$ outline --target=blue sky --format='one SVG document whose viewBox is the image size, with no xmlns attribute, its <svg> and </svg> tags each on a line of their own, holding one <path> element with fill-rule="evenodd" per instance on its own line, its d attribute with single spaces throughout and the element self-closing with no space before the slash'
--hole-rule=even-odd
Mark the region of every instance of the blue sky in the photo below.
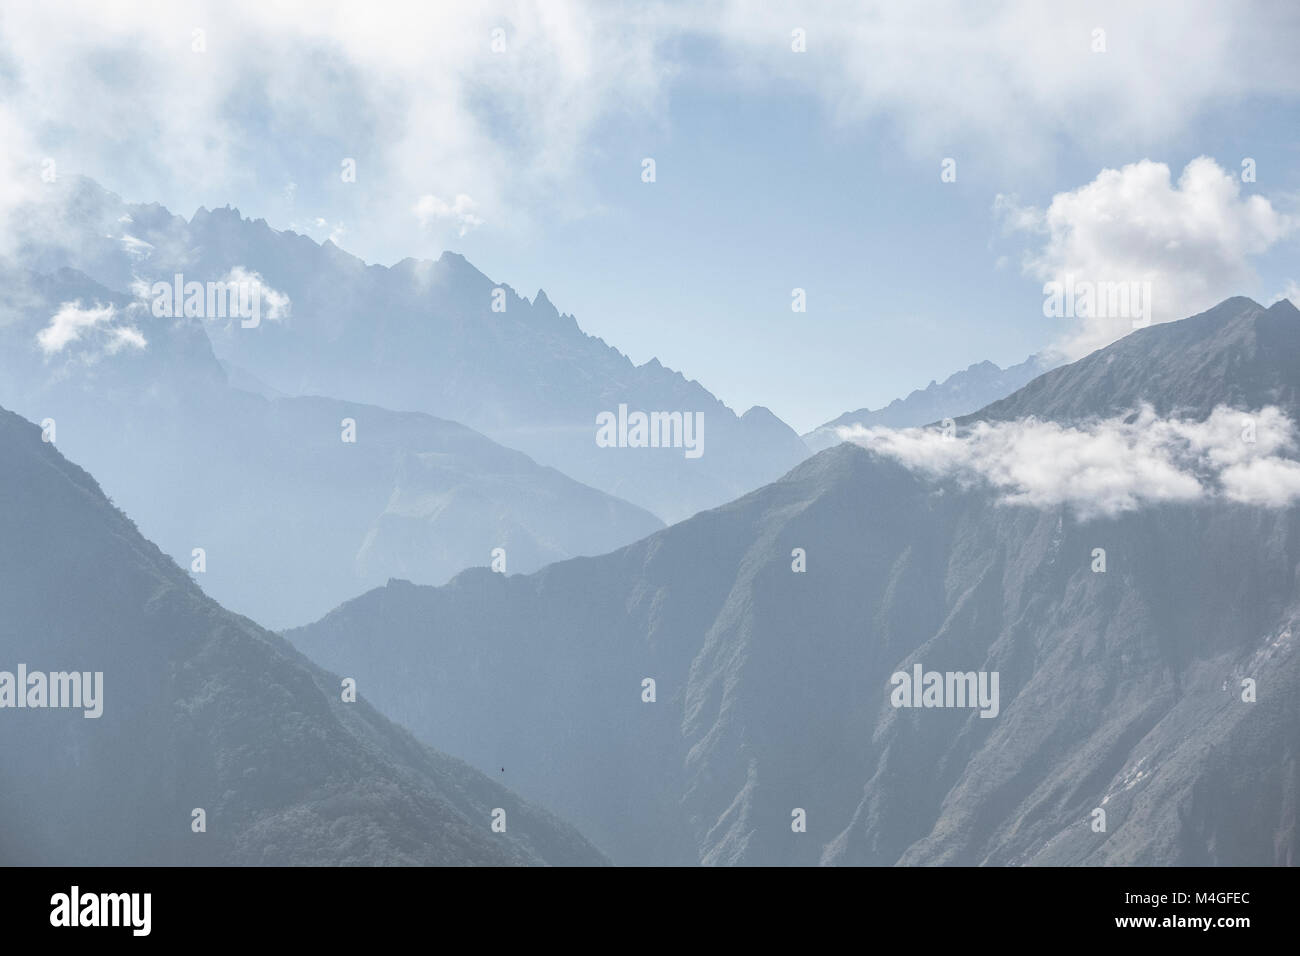
<svg viewBox="0 0 1300 956">
<path fill-rule="evenodd" d="M 181 214 L 228 202 L 249 216 L 337 243 L 371 262 L 459 251 L 488 275 L 529 296 L 542 287 L 558 307 L 640 363 L 654 357 L 698 380 L 738 411 L 763 403 L 802 432 L 849 409 L 879 405 L 984 358 L 1006 365 L 1053 345 L 1075 355 L 1114 338 L 1114 326 L 1043 316 L 1043 280 L 1070 273 L 1099 280 L 1155 278 L 1157 321 L 1176 318 L 1238 292 L 1267 301 L 1295 286 L 1300 187 L 1300 73 L 1292 66 L 1300 21 L 1281 4 L 991 4 L 979 11 L 953 4 L 737 3 L 550 4 L 185 6 L 143 12 L 88 4 L 53 33 L 39 10 L 7 11 L 0 18 L 0 124 L 21 182 L 43 157 L 57 157 L 61 174 L 86 173 L 130 200 L 159 201 Z M 357 159 L 357 182 L 340 181 L 340 160 Z M 807 290 L 807 313 L 790 311 L 792 288 Z M 1208 157 L 1191 184 L 1178 179 L 1196 157 Z M 642 158 L 655 158 L 656 182 L 641 182 Z M 1242 158 L 1255 159 L 1257 181 L 1241 182 Z M 956 159 L 956 182 L 940 182 L 941 162 Z M 793 29 L 805 29 L 807 52 L 791 50 Z"/>
</svg>

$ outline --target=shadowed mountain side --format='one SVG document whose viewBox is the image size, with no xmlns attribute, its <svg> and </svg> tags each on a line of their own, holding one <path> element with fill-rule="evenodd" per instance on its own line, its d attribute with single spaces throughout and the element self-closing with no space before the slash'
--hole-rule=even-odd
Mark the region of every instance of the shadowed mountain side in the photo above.
<svg viewBox="0 0 1300 956">
<path fill-rule="evenodd" d="M 1300 538 L 1297 513 L 1232 506 L 1166 508 L 1081 524 L 1066 513 L 999 506 L 986 495 L 930 485 L 852 445 L 820 454 L 776 484 L 602 558 L 573 560 L 515 579 L 471 570 L 439 590 L 392 582 L 288 636 L 316 660 L 358 674 L 384 712 L 481 767 L 504 759 L 522 791 L 568 815 L 619 863 L 1281 863 L 1295 855 L 1297 668 L 1292 627 Z M 891 708 L 889 675 L 917 663 L 941 671 L 1000 671 L 1002 711 L 992 720 L 967 710 Z M 1263 690 L 1257 704 L 1242 703 L 1237 683 L 1254 676 Z M 1101 545 L 1112 557 L 1107 574 L 1090 571 L 1091 550 Z M 1108 807 L 1108 834 L 1090 832 L 1089 812 Z M 792 809 L 808 811 L 808 833 L 791 833 Z M 807 573 L 791 572 L 791 551 L 807 548 Z M 657 682 L 657 702 L 640 700 L 645 677 Z"/>
<path fill-rule="evenodd" d="M 1046 372 L 1020 390 L 960 420 L 961 424 L 977 420 L 1012 420 L 1032 415 L 1044 420 L 1071 422 L 1122 414 L 1147 402 L 1161 415 L 1203 419 L 1218 403 L 1250 409 L 1276 404 L 1294 420 L 1300 420 L 1300 311 L 1286 298 L 1266 308 L 1245 297 L 1233 297 L 1196 316 L 1135 331 L 1116 342 L 1069 365 Z"/>
<path fill-rule="evenodd" d="M 359 673 L 384 712 L 481 767 L 507 753 L 521 790 L 568 815 L 618 862 L 771 864 L 852 863 L 1290 864 L 1296 862 L 1300 677 L 1295 649 L 1300 565 L 1300 509 L 1251 507 L 1216 496 L 1085 520 L 1068 508 L 1004 505 L 989 488 L 923 478 L 872 451 L 844 443 L 812 458 L 772 485 L 603 557 L 568 561 L 516 579 L 469 571 L 438 590 L 393 581 L 288 636 L 324 665 Z M 1168 412 L 1205 413 L 1219 404 L 1277 402 L 1294 415 L 1299 351 L 1295 308 L 1230 300 L 1203 316 L 1139 332 L 1075 364 L 1040 377 L 994 408 L 1084 418 L 1116 412 L 1113 388 Z M 890 676 L 918 664 L 927 671 L 999 674 L 999 713 L 986 719 L 969 708 L 893 707 Z M 807 833 L 791 832 L 794 810 L 807 812 Z M 644 678 L 655 680 L 656 702 L 641 701 Z M 1097 808 L 1108 814 L 1104 833 L 1089 827 Z M 1097 548 L 1105 549 L 1109 567 L 1093 571 Z M 1256 682 L 1258 700 L 1244 700 L 1246 679 Z"/>
<path fill-rule="evenodd" d="M 40 439 L 40 429 L 0 409 L 0 668 L 12 673 L 21 662 L 31 671 L 103 671 L 102 717 L 87 720 L 79 709 L 4 709 L 0 714 L 0 862 L 31 865 L 252 864 L 601 864 L 602 858 L 576 831 L 459 761 L 428 749 L 363 702 L 342 703 L 339 679 L 310 663 L 280 638 L 217 606 L 103 497 L 95 481 Z M 491 813 L 497 807 L 507 810 L 507 833 L 492 832 Z M 191 832 L 192 809 L 206 810 L 206 833 Z"/>
</svg>

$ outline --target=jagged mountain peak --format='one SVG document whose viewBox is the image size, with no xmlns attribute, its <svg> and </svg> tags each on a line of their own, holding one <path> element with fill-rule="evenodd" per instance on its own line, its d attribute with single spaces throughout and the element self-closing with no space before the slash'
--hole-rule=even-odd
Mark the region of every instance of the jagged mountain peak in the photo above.
<svg viewBox="0 0 1300 956">
<path fill-rule="evenodd" d="M 546 294 L 544 290 L 539 288 L 533 300 L 532 305 L 534 309 L 539 310 L 544 314 L 554 317 L 559 317 L 559 312 Z"/>
<path fill-rule="evenodd" d="M 444 251 L 436 261 L 404 259 L 389 267 L 368 265 L 338 247 L 241 218 L 234 208 L 199 212 L 189 221 L 150 216 L 132 226 L 134 254 L 94 223 L 79 243 L 32 253 L 41 272 L 74 262 L 105 286 L 126 293 L 137 279 L 170 281 L 177 272 L 201 281 L 219 280 L 236 268 L 259 275 L 264 286 L 292 305 L 289 317 L 239 334 L 212 336 L 217 357 L 285 395 L 329 393 L 384 407 L 417 410 L 464 423 L 584 482 L 672 521 L 731 499 L 783 473 L 808 454 L 805 444 L 787 428 L 752 429 L 701 384 L 657 363 L 639 368 L 620 350 L 582 331 L 571 315 L 562 316 L 543 291 L 531 303 L 508 285 L 486 276 L 459 253 Z M 690 460 L 667 449 L 602 448 L 595 442 L 596 417 L 624 405 L 636 411 L 707 415 L 704 453 Z M 134 208 L 101 196 L 102 216 L 112 220 Z"/>
</svg>

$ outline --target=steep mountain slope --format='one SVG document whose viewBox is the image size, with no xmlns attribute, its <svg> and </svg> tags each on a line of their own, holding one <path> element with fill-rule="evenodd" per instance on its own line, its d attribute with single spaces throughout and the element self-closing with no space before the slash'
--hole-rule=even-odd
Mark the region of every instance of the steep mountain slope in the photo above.
<svg viewBox="0 0 1300 956">
<path fill-rule="evenodd" d="M 451 421 L 322 398 L 270 398 L 228 387 L 225 371 L 212 354 L 200 319 L 160 319 L 71 269 L 49 276 L 8 273 L 0 317 L 0 401 L 35 421 L 54 420 L 59 448 L 90 469 L 147 534 L 187 568 L 196 547 L 206 552 L 205 589 L 224 604 L 275 627 L 312 620 L 346 597 L 398 575 L 433 585 L 467 567 L 488 564 L 493 548 L 504 548 L 509 571 L 534 570 L 553 560 L 611 550 L 663 527 L 652 514 L 586 486 Z M 47 353 L 51 328 L 75 336 Z M 355 422 L 355 442 L 344 442 L 344 419 Z M 135 334 L 143 345 L 117 344 Z"/>
<path fill-rule="evenodd" d="M 87 719 L 81 709 L 0 708 L 0 862 L 7 864 L 600 864 L 602 857 L 575 831 L 464 764 L 419 744 L 363 701 L 343 703 L 340 679 L 311 664 L 279 638 L 216 605 L 104 498 L 94 481 L 41 439 L 40 428 L 0 409 L 0 670 L 102 672 L 99 717 Z M 506 832 L 490 828 L 495 807 L 506 810 Z M 196 807 L 206 812 L 206 832 L 191 829 Z"/>
<path fill-rule="evenodd" d="M 24 265 L 44 271 L 72 265 L 115 291 L 126 292 L 139 280 L 218 281 L 236 268 L 259 274 L 268 286 L 291 299 L 291 313 L 248 330 L 234 325 L 211 329 L 216 355 L 273 388 L 290 395 L 324 394 L 385 407 L 424 412 L 460 421 L 573 477 L 673 521 L 735 497 L 777 477 L 808 455 L 801 438 L 771 413 L 759 408 L 739 417 L 701 386 L 653 360 L 639 367 L 603 341 L 583 333 L 572 316 L 561 314 L 540 291 L 531 302 L 482 274 L 460 256 L 448 252 L 435 262 L 406 259 L 390 268 L 366 264 L 335 246 L 243 219 L 234 209 L 199 210 L 188 223 L 157 206 L 128 205 L 86 180 L 70 182 L 28 215 L 33 224 L 25 240 Z M 596 444 L 596 416 L 626 404 L 630 411 L 703 414 L 703 456 L 688 459 L 681 448 L 601 447 Z"/>
<path fill-rule="evenodd" d="M 1144 402 L 1152 405 L 1159 414 L 1201 418 L 1219 403 L 1244 408 L 1278 405 L 1294 419 L 1300 417 L 1300 310 L 1286 298 L 1266 308 L 1245 297 L 1234 297 L 1197 316 L 1134 331 L 1123 339 L 1072 364 L 1049 371 L 1018 391 L 963 420 L 1012 420 L 1030 415 L 1053 421 L 1075 421 L 1124 413 Z"/>
<path fill-rule="evenodd" d="M 978 363 L 950 376 L 941 383 L 933 381 L 924 389 L 915 390 L 903 399 L 896 399 L 887 406 L 874 410 L 865 408 L 846 413 L 803 436 L 805 443 L 813 453 L 838 444 L 842 441 L 836 432 L 838 428 L 850 426 L 902 428 L 921 426 L 971 413 L 1013 393 L 1050 368 L 1052 363 L 1044 357 L 1036 355 L 1019 364 L 1003 369 L 989 361 Z"/>
<path fill-rule="evenodd" d="M 1071 509 L 1006 506 L 990 490 L 923 478 L 863 447 L 844 445 L 823 452 L 770 486 L 604 557 L 568 561 L 510 580 L 472 570 L 437 590 L 394 582 L 287 636 L 315 660 L 361 674 L 383 711 L 481 767 L 503 760 L 524 792 L 572 818 L 617 862 L 753 864 L 1291 864 L 1300 850 L 1300 663 L 1293 636 L 1300 627 L 1300 510 L 1254 507 L 1213 498 L 1082 521 Z M 987 719 L 971 708 L 896 708 L 890 678 L 919 664 L 927 671 L 999 674 L 997 715 Z M 1229 308 L 1217 320 L 1229 342 L 1240 311 Z M 642 702 L 642 679 L 655 679 L 656 702 Z M 796 809 L 807 814 L 807 833 L 791 830 Z M 806 549 L 807 571 L 794 571 L 794 549 Z M 1258 700 L 1243 700 L 1245 678 L 1257 682 Z M 1094 571 L 1095 548 L 1108 553 L 1105 573 Z M 1187 333 L 1170 325 L 1149 332 L 1179 338 Z M 1097 808 L 1106 812 L 1106 830 L 1092 829 Z"/>
</svg>

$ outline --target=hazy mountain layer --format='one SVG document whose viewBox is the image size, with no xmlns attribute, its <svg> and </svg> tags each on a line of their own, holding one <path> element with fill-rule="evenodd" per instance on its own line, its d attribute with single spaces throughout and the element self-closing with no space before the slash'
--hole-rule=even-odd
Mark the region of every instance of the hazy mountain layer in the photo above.
<svg viewBox="0 0 1300 956">
<path fill-rule="evenodd" d="M 0 332 L 0 400 L 35 421 L 53 420 L 59 449 L 91 470 L 148 535 L 188 569 L 195 549 L 203 549 L 206 569 L 199 579 L 210 595 L 272 627 L 302 623 L 323 614 L 340 600 L 397 575 L 430 584 L 442 583 L 467 566 L 488 565 L 493 549 L 503 548 L 507 571 L 527 571 L 570 556 L 605 552 L 663 527 L 653 514 L 583 485 L 452 421 L 322 398 L 271 398 L 231 388 L 198 320 L 156 318 L 77 272 L 65 270 L 52 277 L 10 273 Z M 77 336 L 47 354 L 41 343 L 51 328 L 77 331 Z M 355 442 L 345 442 L 345 419 L 355 423 Z M 134 332 L 145 345 L 120 344 Z M 107 308 L 114 314 L 89 323 Z"/>
<path fill-rule="evenodd" d="M 292 302 L 287 314 L 247 329 L 235 324 L 210 329 L 217 356 L 272 388 L 291 395 L 320 394 L 397 409 L 426 412 L 466 424 L 585 483 L 649 509 L 665 520 L 675 520 L 731 499 L 779 476 L 808 455 L 800 436 L 765 409 L 755 407 L 739 417 L 703 387 L 653 360 L 639 367 L 602 340 L 582 333 L 572 315 L 562 315 L 540 291 L 531 302 L 479 272 L 460 255 L 448 253 L 435 262 L 407 259 L 391 267 L 366 264 L 335 246 L 241 218 L 236 209 L 199 210 L 189 222 L 156 205 L 128 205 L 85 179 L 52 187 L 50 201 L 30 210 L 23 264 L 46 273 L 63 266 L 77 267 L 116 292 L 127 292 L 138 281 L 218 281 L 236 269 L 255 274 Z M 683 447 L 602 447 L 597 444 L 597 417 L 624 404 L 629 412 L 703 415 L 702 455 L 688 458 Z"/>
<path fill-rule="evenodd" d="M 226 864 L 600 864 L 602 858 L 577 832 L 464 764 L 420 744 L 364 702 L 343 703 L 340 679 L 308 662 L 282 639 L 217 606 L 107 501 L 91 478 L 41 439 L 40 429 L 0 409 L 0 671 L 102 673 L 96 718 L 83 716 L 84 708 L 14 708 L 12 684 L 0 721 L 0 863 L 49 865 Z M 53 680 L 40 696 L 31 676 L 24 700 L 52 702 Z M 506 832 L 492 831 L 492 813 L 505 810 Z M 195 809 L 205 810 L 206 832 L 194 832 Z M 0 704 L 6 701 L 5 674 L 0 674 Z"/>
</svg>

